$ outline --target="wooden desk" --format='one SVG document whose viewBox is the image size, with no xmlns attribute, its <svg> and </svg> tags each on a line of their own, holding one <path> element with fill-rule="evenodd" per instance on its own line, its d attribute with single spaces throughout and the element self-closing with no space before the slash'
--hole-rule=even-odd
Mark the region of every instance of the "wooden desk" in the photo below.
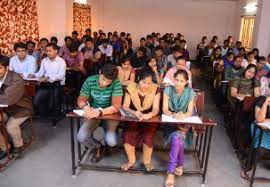
<svg viewBox="0 0 270 187">
<path fill-rule="evenodd" d="M 213 127 L 217 125 L 216 122 L 206 117 L 201 118 L 203 122 L 202 124 L 190 123 L 161 122 L 161 116 L 158 116 L 151 119 L 152 120 L 145 120 L 140 123 L 156 123 L 161 126 L 168 125 L 190 125 L 196 127 L 203 127 L 204 130 L 199 133 L 196 139 L 195 148 L 192 152 L 195 156 L 199 164 L 199 168 L 196 170 L 189 170 L 191 171 L 185 170 L 184 173 L 186 175 L 200 175 L 202 178 L 202 184 L 205 184 L 206 175 L 207 171 L 211 142 L 213 130 Z M 86 164 L 82 163 L 82 161 L 86 155 L 89 150 L 85 149 L 82 153 L 80 144 L 75 137 L 75 127 L 74 120 L 76 120 L 76 133 L 78 133 L 81 125 L 81 121 L 82 117 L 72 112 L 66 115 L 70 120 L 70 131 L 71 145 L 72 175 L 76 177 L 76 171 L 78 168 L 85 169 L 103 171 L 125 172 L 129 172 L 157 174 L 167 174 L 167 170 L 155 169 L 151 172 L 147 172 L 142 168 L 137 168 L 131 169 L 127 171 L 122 171 L 121 167 L 109 166 L 102 166 L 90 164 Z M 113 120 L 125 122 L 135 121 L 128 118 L 124 117 L 119 114 L 115 114 L 111 115 L 106 115 L 101 117 L 95 118 L 102 120 Z M 75 142 L 77 142 L 77 147 L 75 146 Z"/>
</svg>

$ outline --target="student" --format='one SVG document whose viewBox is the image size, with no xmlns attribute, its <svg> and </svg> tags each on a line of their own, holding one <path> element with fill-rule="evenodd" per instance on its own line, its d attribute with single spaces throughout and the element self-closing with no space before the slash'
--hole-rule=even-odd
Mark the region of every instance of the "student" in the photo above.
<svg viewBox="0 0 270 187">
<path fill-rule="evenodd" d="M 152 71 L 143 71 L 141 70 L 138 74 L 138 83 L 132 83 L 128 85 L 125 93 L 125 97 L 124 101 L 123 108 L 136 116 L 140 120 L 148 120 L 155 116 L 159 114 L 160 96 L 161 94 L 157 85 L 153 83 L 152 78 Z M 136 159 L 135 146 L 142 146 L 143 152 L 143 157 L 142 161 L 145 167 L 146 171 L 150 171 L 155 168 L 151 162 L 151 158 L 153 150 L 153 138 L 156 132 L 157 128 L 157 124 L 149 123 L 129 122 L 124 131 L 122 135 L 124 144 L 125 151 L 129 161 L 120 167 L 125 171 L 132 167 L 134 167 L 136 163 Z"/>
<path fill-rule="evenodd" d="M 239 54 L 242 43 L 239 41 L 238 42 L 237 40 L 236 45 L 233 49 L 235 57 L 236 56 L 240 55 Z"/>
<path fill-rule="evenodd" d="M 108 32 L 107 34 L 107 38 L 109 41 L 110 43 L 112 40 L 113 36 L 112 32 Z"/>
<path fill-rule="evenodd" d="M 261 87 L 261 95 L 268 96 L 270 96 L 270 88 L 269 90 L 270 84 L 270 73 L 268 70 L 268 72 L 265 76 L 260 79 Z"/>
<path fill-rule="evenodd" d="M 167 57 L 168 56 L 164 55 L 163 50 L 163 48 L 159 46 L 158 45 L 155 49 L 155 60 L 156 58 L 158 68 L 163 70 L 165 73 L 168 69 L 168 64 Z"/>
<path fill-rule="evenodd" d="M 245 59 L 243 59 L 242 64 L 245 69 L 249 64 L 252 64 L 256 65 L 257 64 L 257 60 L 256 60 L 254 55 L 253 52 L 249 52 L 247 56 L 247 60 Z"/>
<path fill-rule="evenodd" d="M 224 40 L 224 44 L 222 48 L 221 46 L 222 50 L 222 57 L 226 55 L 229 47 L 229 40 Z"/>
<path fill-rule="evenodd" d="M 211 56 L 210 57 L 210 63 L 213 64 L 215 60 L 216 61 L 218 59 L 222 58 L 222 54 L 221 56 L 222 51 L 221 47 L 217 46 L 219 47 L 216 47 L 213 51 Z"/>
<path fill-rule="evenodd" d="M 81 44 L 81 42 L 79 38 L 79 33 L 77 31 L 73 31 L 72 34 L 72 36 L 73 42 L 72 42 L 78 49 Z"/>
<path fill-rule="evenodd" d="M 59 51 L 61 47 L 58 45 L 58 41 L 57 37 L 53 36 L 50 38 L 50 42 L 55 44 L 56 46 L 57 44 L 57 50 Z"/>
<path fill-rule="evenodd" d="M 80 51 L 84 48 L 86 44 L 85 44 L 87 39 L 90 38 L 92 38 L 86 35 L 85 34 L 82 38 L 82 42 L 79 47 L 78 50 L 79 51 Z"/>
<path fill-rule="evenodd" d="M 94 54 L 93 58 L 91 59 L 85 59 L 83 65 L 86 75 L 86 77 L 89 77 L 90 76 L 99 74 L 100 71 L 103 66 L 104 66 L 105 62 L 105 57 L 101 54 L 100 50 L 97 50 Z"/>
<path fill-rule="evenodd" d="M 233 52 L 229 52 L 222 58 L 224 62 L 224 67 L 226 68 L 230 66 L 234 63 L 234 53 Z"/>
<path fill-rule="evenodd" d="M 163 36 L 162 38 L 159 38 L 159 47 L 164 49 L 163 50 L 164 55 L 168 56 L 169 54 L 170 56 L 171 52 L 170 47 L 167 46 L 166 40 Z"/>
<path fill-rule="evenodd" d="M 146 55 L 145 53 L 146 57 L 148 57 L 152 55 L 151 49 L 146 46 L 146 40 L 143 36 L 140 40 L 140 45 L 137 49 L 136 51 L 140 50 L 139 49 L 139 48 L 144 47 L 146 51 Z"/>
<path fill-rule="evenodd" d="M 141 68 L 145 66 L 146 62 L 145 63 L 146 57 L 146 48 L 141 46 L 141 47 L 138 48 L 136 52 L 131 55 L 131 63 L 132 67 L 136 70 Z"/>
<path fill-rule="evenodd" d="M 73 40 L 70 36 L 66 36 L 64 39 L 65 43 L 66 44 L 62 46 L 59 51 L 59 55 L 61 58 L 65 55 L 69 54 L 69 49 L 68 49 L 72 44 Z"/>
<path fill-rule="evenodd" d="M 40 63 L 43 59 L 47 57 L 46 50 L 46 46 L 49 42 L 47 38 L 41 38 L 39 44 L 39 50 L 37 51 L 38 53 L 37 57 L 38 56 L 37 64 L 41 64 Z"/>
<path fill-rule="evenodd" d="M 153 55 L 155 46 L 154 47 L 153 41 L 153 37 L 151 35 L 147 35 L 146 39 L 146 43 L 145 46 L 150 49 L 151 53 L 151 55 Z"/>
<path fill-rule="evenodd" d="M 53 88 L 51 87 L 42 86 L 38 89 L 36 94 L 34 98 L 34 105 L 38 110 L 41 116 L 47 116 L 54 108 L 59 115 L 60 109 L 60 104 L 57 104 L 56 103 L 60 103 L 59 100 L 61 92 L 62 88 L 63 90 L 63 85 L 65 85 L 66 63 L 62 58 L 58 56 L 57 46 L 53 43 L 49 43 L 46 47 L 46 53 L 49 56 L 42 60 L 40 68 L 38 72 L 31 76 L 29 77 L 34 77 L 39 78 L 43 82 L 53 82 L 60 81 L 60 87 L 53 90 Z M 53 106 L 55 103 L 57 106 Z"/>
<path fill-rule="evenodd" d="M 36 45 L 35 42 L 31 41 L 28 41 L 26 42 L 27 50 L 28 55 L 32 55 L 36 60 L 37 63 L 39 56 L 37 55 L 39 55 L 37 51 L 35 49 Z"/>
<path fill-rule="evenodd" d="M 214 42 L 214 47 L 213 45 L 214 48 L 218 47 L 218 36 L 214 35 L 216 36 L 213 36 L 212 40 L 210 40 Z"/>
<path fill-rule="evenodd" d="M 221 57 L 220 59 L 218 59 L 214 62 L 216 62 L 214 65 L 213 70 L 214 68 L 213 79 L 214 79 L 213 82 L 213 87 L 215 91 L 218 91 L 221 87 L 221 82 L 223 79 L 224 66 L 224 62 Z"/>
<path fill-rule="evenodd" d="M 112 61 L 113 53 L 113 49 L 112 45 L 108 44 L 109 40 L 108 42 L 108 39 L 104 39 L 102 42 L 102 44 L 98 47 L 102 54 L 106 55 L 106 57 L 111 59 Z"/>
<path fill-rule="evenodd" d="M 130 33 L 127 33 L 126 38 L 126 39 L 128 42 L 130 48 L 132 48 L 133 44 L 132 38 Z"/>
<path fill-rule="evenodd" d="M 254 53 L 254 59 L 255 57 L 256 61 L 259 61 L 260 56 L 259 55 L 259 49 L 255 48 L 252 50 L 253 55 Z"/>
<path fill-rule="evenodd" d="M 85 47 L 83 47 L 80 51 L 83 53 L 84 59 L 92 59 L 94 54 L 94 46 L 93 39 L 91 38 L 86 38 L 85 42 L 83 43 L 85 43 Z"/>
<path fill-rule="evenodd" d="M 36 68 L 37 64 L 36 65 L 36 60 L 32 55 L 28 55 L 27 52 L 27 45 L 21 42 L 15 44 L 14 49 L 16 51 L 16 55 L 14 56 L 10 59 L 9 70 L 18 73 L 24 79 L 29 78 L 27 77 L 31 74 L 33 74 L 36 72 Z"/>
<path fill-rule="evenodd" d="M 207 37 L 205 36 L 203 36 L 201 41 L 197 46 L 197 59 L 202 62 L 203 61 L 204 51 L 204 50 L 207 45 Z"/>
<path fill-rule="evenodd" d="M 135 81 L 135 72 L 131 65 L 131 63 L 130 58 L 126 57 L 121 60 L 121 66 L 117 66 L 118 70 L 118 78 L 120 81 L 122 85 L 127 85 Z"/>
<path fill-rule="evenodd" d="M 5 56 L 0 56 L 0 103 L 10 106 L 5 108 L 4 119 L 0 117 L 0 121 L 5 119 L 6 123 L 5 126 L 9 136 L 11 137 L 12 142 L 14 146 L 13 153 L 16 158 L 22 153 L 23 147 L 23 139 L 21 130 L 19 126 L 30 117 L 32 113 L 32 102 L 31 97 L 28 96 L 24 86 L 24 82 L 20 75 L 14 72 L 9 71 L 8 67 L 9 63 L 9 58 Z M 3 158 L 6 154 L 2 153 L 7 151 L 1 142 L 3 138 L 0 132 L 0 154 Z"/>
<path fill-rule="evenodd" d="M 228 66 L 225 70 L 225 80 L 229 81 L 233 80 L 237 77 L 240 77 L 244 71 L 245 70 L 242 66 L 242 57 L 240 56 L 236 56 L 234 59 L 234 63 L 230 66 Z"/>
<path fill-rule="evenodd" d="M 267 75 L 268 71 L 264 68 L 266 59 L 265 57 L 260 57 L 258 62 L 257 60 L 257 70 L 256 77 L 255 75 L 256 80 L 260 81 L 261 78 Z"/>
<path fill-rule="evenodd" d="M 133 53 L 133 49 L 129 46 L 131 45 L 129 45 L 125 42 L 124 41 L 120 54 L 120 59 L 126 56 L 131 56 Z"/>
<path fill-rule="evenodd" d="M 112 38 L 112 39 L 109 43 L 113 48 L 113 55 L 114 59 L 120 60 L 119 59 L 121 51 L 121 44 L 117 35 L 113 35 Z"/>
<path fill-rule="evenodd" d="M 89 148 L 92 146 L 96 146 L 94 154 L 90 162 L 97 163 L 103 157 L 104 153 L 104 146 L 99 146 L 102 144 L 96 142 L 98 141 L 93 139 L 93 134 L 97 127 L 101 124 L 101 120 L 93 119 L 97 117 L 110 114 L 117 113 L 121 105 L 123 93 L 122 88 L 120 82 L 117 78 L 117 67 L 109 63 L 105 64 L 101 71 L 101 75 L 90 76 L 85 82 L 81 90 L 80 95 L 78 99 L 78 105 L 84 112 L 85 121 L 81 127 L 78 133 L 78 141 L 83 144 Z M 103 121 L 103 123 L 106 127 L 105 137 L 105 141 L 108 146 L 112 147 L 116 146 L 117 142 L 116 133 L 116 129 L 119 122 L 110 120 Z"/>
<path fill-rule="evenodd" d="M 242 56 L 243 59 L 247 59 L 247 57 L 246 52 L 244 47 L 241 47 L 239 50 L 239 56 Z"/>
<path fill-rule="evenodd" d="M 255 122 L 258 123 L 269 123 L 270 119 L 270 97 L 268 96 L 259 96 L 255 104 Z M 254 145 L 253 143 L 254 148 L 259 149 L 258 152 L 261 158 L 265 156 L 268 156 L 270 151 L 270 141 L 269 143 L 270 137 L 270 133 L 269 131 L 265 131 L 263 134 L 260 147 L 258 147 L 259 141 L 259 135 L 261 132 L 261 128 L 257 128 L 254 139 L 253 138 L 254 143 Z M 254 156 L 253 154 L 250 165 L 241 172 L 240 176 L 244 179 L 249 180 L 249 175 L 246 173 L 251 170 L 254 163 Z M 256 124 L 252 123 L 251 126 L 250 136 L 251 138 L 254 132 Z"/>
<path fill-rule="evenodd" d="M 232 84 L 230 91 L 230 96 L 228 99 L 234 109 L 235 105 L 235 99 L 238 98 L 243 98 L 247 96 L 252 96 L 256 97 L 260 96 L 260 82 L 255 79 L 256 71 L 257 71 L 256 67 L 257 66 L 253 64 L 249 64 L 243 73 L 240 77 L 235 79 Z"/>
<path fill-rule="evenodd" d="M 85 30 L 85 35 L 87 35 L 90 39 L 91 37 L 91 29 L 89 28 Z"/>
<path fill-rule="evenodd" d="M 214 51 L 215 48 L 213 47 L 217 44 L 216 43 L 213 39 L 204 49 L 204 56 L 209 57 L 211 56 Z"/>
<path fill-rule="evenodd" d="M 184 70 L 178 70 L 174 75 L 174 86 L 169 86 L 165 88 L 163 96 L 163 106 L 162 110 L 165 115 L 171 116 L 177 119 L 184 119 L 188 117 L 192 116 L 193 112 L 194 102 L 196 94 L 188 85 L 189 78 L 188 73 Z M 174 175 L 180 176 L 183 174 L 184 156 L 184 145 L 186 134 L 189 128 L 185 127 L 179 126 L 173 129 L 166 129 L 167 138 L 167 142 L 171 145 L 170 151 L 170 155 L 168 169 L 168 173 L 166 181 L 166 186 L 170 187 L 174 186 Z"/>
<path fill-rule="evenodd" d="M 175 84 L 174 83 L 174 74 L 179 70 L 183 70 L 187 71 L 187 72 L 189 76 L 189 86 L 192 87 L 192 80 L 191 75 L 192 77 L 190 70 L 189 71 L 186 67 L 186 61 L 184 57 L 181 56 L 177 58 L 176 65 L 168 70 L 168 71 L 165 76 L 163 80 L 163 84 L 166 86 Z"/>
<path fill-rule="evenodd" d="M 232 48 L 234 47 L 233 38 L 232 36 L 228 36 L 228 39 L 227 39 L 229 43 L 228 44 L 229 47 Z"/>
<path fill-rule="evenodd" d="M 176 61 L 178 57 L 182 56 L 181 49 L 181 47 L 179 46 L 174 46 L 172 49 L 172 54 L 170 54 L 167 58 L 168 63 L 168 67 L 167 67 L 168 69 L 175 66 L 176 65 Z"/>
<path fill-rule="evenodd" d="M 186 41 L 184 40 L 180 40 L 180 44 L 181 52 L 183 56 L 186 60 L 186 61 L 190 61 L 188 60 L 190 59 L 188 50 L 185 48 L 186 44 Z"/>
<path fill-rule="evenodd" d="M 102 43 L 106 38 L 106 34 L 105 33 L 101 33 L 97 40 L 95 42 L 95 48 L 99 48 L 100 45 L 102 45 Z"/>
<path fill-rule="evenodd" d="M 146 67 L 144 68 L 145 70 L 150 69 L 148 70 L 152 71 L 152 80 L 155 84 L 160 85 L 162 84 L 164 73 L 163 69 L 162 69 L 158 67 L 156 59 L 154 57 L 150 57 L 146 62 Z"/>
</svg>

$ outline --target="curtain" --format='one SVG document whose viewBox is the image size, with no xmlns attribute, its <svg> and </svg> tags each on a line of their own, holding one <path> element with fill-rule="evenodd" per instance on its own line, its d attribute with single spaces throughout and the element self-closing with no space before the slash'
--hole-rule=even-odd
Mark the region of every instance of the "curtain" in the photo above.
<svg viewBox="0 0 270 187">
<path fill-rule="evenodd" d="M 80 35 L 81 38 L 82 36 L 83 35 L 84 35 L 85 30 L 91 27 L 91 9 L 89 5 L 86 5 L 75 3 L 73 5 L 73 30 L 78 32 Z"/>
<path fill-rule="evenodd" d="M 11 55 L 14 43 L 19 42 L 24 42 L 28 40 L 33 40 L 31 41 L 37 42 L 39 37 L 38 28 L 37 9 L 36 4 L 36 0 L 0 0 L 0 53 L 7 55 Z"/>
</svg>

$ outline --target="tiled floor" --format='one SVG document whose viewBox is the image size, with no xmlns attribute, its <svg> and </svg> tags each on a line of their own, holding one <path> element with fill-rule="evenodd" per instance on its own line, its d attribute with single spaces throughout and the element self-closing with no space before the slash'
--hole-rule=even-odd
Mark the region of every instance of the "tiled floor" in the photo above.
<svg viewBox="0 0 270 187">
<path fill-rule="evenodd" d="M 37 133 L 37 137 L 36 141 L 24 154 L 23 158 L 17 160 L 8 167 L 4 172 L 0 173 L 0 187 L 70 187 L 74 186 L 79 187 L 122 187 L 126 186 L 131 187 L 156 187 L 163 186 L 165 180 L 165 176 L 159 175 L 150 175 L 106 172 L 86 171 L 80 172 L 77 178 L 71 178 L 71 171 L 70 145 L 69 132 L 69 125 L 67 120 L 62 120 L 55 129 L 48 123 L 37 121 L 34 122 Z M 211 97 L 205 84 L 201 84 L 199 77 L 194 77 L 194 87 L 206 89 L 206 112 L 208 116 L 214 119 L 218 122 L 218 126 L 214 130 L 207 177 L 206 186 L 213 187 L 243 187 L 248 186 L 248 183 L 239 177 L 240 168 L 239 163 L 235 156 L 229 140 L 222 125 L 222 116 L 213 104 Z M 201 181 L 200 177 L 195 176 L 193 177 L 181 177 L 177 178 L 176 186 L 187 187 L 195 187 L 200 186 Z M 125 159 L 124 155 L 122 152 L 119 157 L 114 157 L 106 161 L 119 166 Z M 256 183 L 255 186 L 270 186 L 270 185 L 262 183 Z M 155 163 L 159 162 L 155 158 Z M 187 161 L 187 165 L 191 164 Z"/>
</svg>

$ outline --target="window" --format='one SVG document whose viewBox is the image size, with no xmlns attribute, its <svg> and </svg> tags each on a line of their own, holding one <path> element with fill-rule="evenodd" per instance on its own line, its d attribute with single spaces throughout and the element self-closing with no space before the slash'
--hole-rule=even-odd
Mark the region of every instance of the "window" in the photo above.
<svg viewBox="0 0 270 187">
<path fill-rule="evenodd" d="M 249 50 L 251 49 L 252 43 L 253 30 L 254 28 L 255 16 L 243 16 L 241 22 L 241 27 L 239 40 L 242 42 L 243 47 L 244 47 Z"/>
</svg>

